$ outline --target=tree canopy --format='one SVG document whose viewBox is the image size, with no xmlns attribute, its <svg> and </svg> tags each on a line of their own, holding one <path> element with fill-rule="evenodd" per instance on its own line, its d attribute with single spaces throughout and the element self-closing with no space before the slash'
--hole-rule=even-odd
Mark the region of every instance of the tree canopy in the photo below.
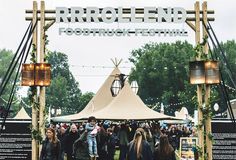
<svg viewBox="0 0 236 160">
<path fill-rule="evenodd" d="M 47 101 L 47 106 L 50 106 L 55 109 L 62 109 L 62 114 L 69 114 L 76 113 L 82 110 L 88 102 L 92 97 L 93 93 L 82 95 L 81 91 L 79 88 L 79 84 L 75 79 L 69 68 L 68 60 L 68 56 L 63 53 L 59 52 L 50 52 L 48 56 L 48 63 L 50 63 L 52 68 L 52 79 L 50 87 L 48 87 L 46 91 Z"/>
<path fill-rule="evenodd" d="M 195 55 L 195 51 L 193 46 L 187 42 L 182 42 L 178 41 L 174 43 L 152 43 L 146 44 L 142 47 L 138 49 L 132 51 L 129 60 L 136 66 L 132 69 L 129 80 L 136 80 L 139 85 L 139 94 L 142 99 L 145 103 L 153 106 L 157 105 L 156 110 L 160 109 L 160 104 L 163 103 L 165 107 L 165 113 L 172 115 L 178 110 L 182 107 L 187 107 L 190 113 L 192 114 L 197 105 L 196 104 L 196 86 L 189 84 L 189 62 Z M 229 41 L 223 45 L 225 49 L 227 54 L 227 58 L 232 68 L 234 68 L 234 76 L 235 72 L 236 46 L 234 41 Z M 216 99 L 220 100 L 220 95 L 216 91 L 218 90 L 213 89 L 212 97 Z"/>
<path fill-rule="evenodd" d="M 12 51 L 4 49 L 0 50 L 0 83 L 1 84 L 5 75 L 6 75 L 7 69 L 8 69 L 10 64 L 13 59 L 14 54 L 13 53 Z M 8 100 L 10 95 L 12 86 L 16 75 L 16 70 L 14 70 L 14 71 L 8 82 L 4 91 L 0 98 L 0 106 L 3 106 L 6 110 L 7 102 Z M 15 94 L 13 102 L 14 102 L 11 107 L 11 109 L 14 113 L 19 110 L 19 106 L 16 104 L 20 104 L 15 100 L 17 99 Z M 18 87 L 16 87 L 14 91 L 16 93 L 16 92 L 18 89 Z"/>
</svg>

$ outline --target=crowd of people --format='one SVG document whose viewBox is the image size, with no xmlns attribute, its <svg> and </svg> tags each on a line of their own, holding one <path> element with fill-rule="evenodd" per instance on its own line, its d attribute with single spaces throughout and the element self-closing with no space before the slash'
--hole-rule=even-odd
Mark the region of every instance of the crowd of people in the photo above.
<svg viewBox="0 0 236 160">
<path fill-rule="evenodd" d="M 46 138 L 43 142 L 42 148 L 40 156 L 40 160 L 114 160 L 115 153 L 119 148 L 119 160 L 175 160 L 175 150 L 179 148 L 180 137 L 196 136 L 195 131 L 192 127 L 180 125 L 161 126 L 157 123 L 144 123 L 132 121 L 121 123 L 109 123 L 109 121 L 97 122 L 95 117 L 90 117 L 86 123 L 68 124 L 55 124 L 46 129 Z"/>
</svg>

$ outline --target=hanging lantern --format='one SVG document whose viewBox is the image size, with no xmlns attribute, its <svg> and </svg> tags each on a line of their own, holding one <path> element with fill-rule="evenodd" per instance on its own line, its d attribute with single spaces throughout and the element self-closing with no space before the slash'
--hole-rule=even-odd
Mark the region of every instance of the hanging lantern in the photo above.
<svg viewBox="0 0 236 160">
<path fill-rule="evenodd" d="M 189 62 L 190 76 L 190 84 L 204 84 L 205 82 L 205 70 L 204 61 L 191 61 L 193 62 Z"/>
<path fill-rule="evenodd" d="M 208 84 L 219 84 L 220 82 L 219 69 L 219 65 L 218 61 L 205 61 L 205 83 Z"/>
<path fill-rule="evenodd" d="M 132 81 L 131 84 L 131 88 L 136 95 L 138 93 L 138 89 L 139 89 L 137 81 Z"/>
<path fill-rule="evenodd" d="M 34 84 L 34 64 L 22 64 L 22 76 L 21 85 L 24 86 L 33 86 Z"/>
<path fill-rule="evenodd" d="M 36 63 L 35 66 L 35 86 L 49 86 L 51 81 L 51 65 L 47 63 Z"/>
<path fill-rule="evenodd" d="M 122 87 L 121 84 L 121 83 L 118 77 L 112 82 L 111 88 L 110 89 L 113 97 L 117 96 Z"/>
</svg>

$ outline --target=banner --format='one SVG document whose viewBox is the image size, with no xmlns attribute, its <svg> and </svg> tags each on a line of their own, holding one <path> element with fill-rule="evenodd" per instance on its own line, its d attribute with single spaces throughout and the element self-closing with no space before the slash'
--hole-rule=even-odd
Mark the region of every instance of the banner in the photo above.
<svg viewBox="0 0 236 160">
<path fill-rule="evenodd" d="M 231 160 L 235 160 L 236 158 L 236 126 L 233 122 L 229 121 L 214 121 L 213 123 L 212 121 L 212 125 L 213 143 L 213 160 L 225 160 L 223 159 Z"/>
<path fill-rule="evenodd" d="M 198 142 L 198 139 L 195 137 L 181 137 L 180 140 L 180 159 L 183 160 L 195 160 L 194 157 L 194 147 L 195 149 Z"/>
<path fill-rule="evenodd" d="M 31 121 L 7 121 L 5 125 L 4 129 L 1 133 L 0 140 L 0 160 L 31 160 L 31 132 L 30 127 Z"/>
</svg>

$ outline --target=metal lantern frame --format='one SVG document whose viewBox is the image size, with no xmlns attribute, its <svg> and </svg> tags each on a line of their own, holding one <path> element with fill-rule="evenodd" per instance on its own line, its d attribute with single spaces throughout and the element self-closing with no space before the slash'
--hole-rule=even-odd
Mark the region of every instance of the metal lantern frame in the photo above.
<svg viewBox="0 0 236 160">
<path fill-rule="evenodd" d="M 131 84 L 131 88 L 135 94 L 137 94 L 139 89 L 139 87 L 137 81 L 132 81 Z"/>
<path fill-rule="evenodd" d="M 51 82 L 51 65 L 48 63 L 32 63 L 30 64 L 22 64 L 22 78 L 21 85 L 24 86 L 49 86 Z"/>
<path fill-rule="evenodd" d="M 119 92 L 122 88 L 121 80 L 120 79 L 116 77 L 114 81 L 113 81 L 110 89 L 111 91 L 111 93 L 113 97 L 117 96 Z"/>
<path fill-rule="evenodd" d="M 34 86 L 35 73 L 34 70 L 34 64 L 22 64 L 22 72 L 21 77 L 22 77 L 21 81 L 21 85 L 24 86 Z"/>
<path fill-rule="evenodd" d="M 204 60 L 200 61 L 193 61 L 189 62 L 190 82 L 192 84 L 219 84 L 220 82 L 219 64 L 219 62 L 215 60 Z"/>
<path fill-rule="evenodd" d="M 113 80 L 110 90 L 111 90 L 111 93 L 113 97 L 114 97 L 118 95 L 120 91 L 124 86 L 125 81 L 128 76 L 129 75 L 121 74 L 123 73 L 116 75 L 115 76 L 114 82 Z M 137 81 L 132 81 L 131 84 L 131 88 L 134 93 L 137 94 L 139 87 Z"/>
</svg>

